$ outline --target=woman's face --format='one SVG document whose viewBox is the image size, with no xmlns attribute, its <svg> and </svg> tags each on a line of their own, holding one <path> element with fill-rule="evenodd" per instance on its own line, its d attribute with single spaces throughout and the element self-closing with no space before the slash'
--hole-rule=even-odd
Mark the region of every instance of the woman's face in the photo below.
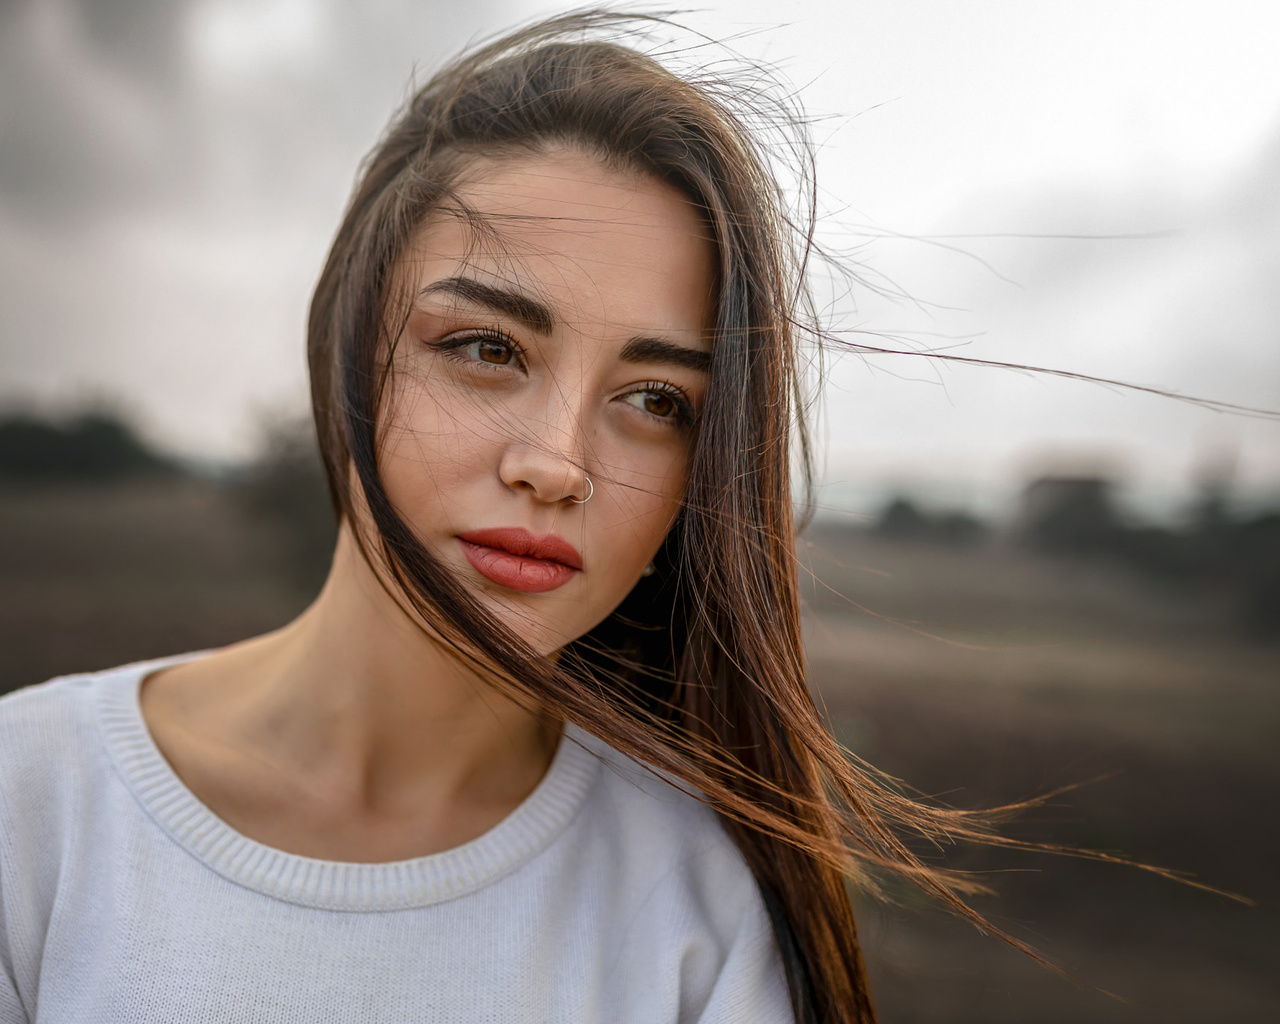
<svg viewBox="0 0 1280 1024">
<path fill-rule="evenodd" d="M 392 357 L 391 387 L 380 427 L 380 472 L 386 493 L 425 546 L 540 653 L 549 654 L 592 628 L 620 603 L 658 550 L 680 507 L 687 480 L 692 441 L 706 386 L 715 282 L 715 250 L 701 217 L 680 193 L 656 180 L 606 169 L 597 159 L 573 149 L 476 162 L 469 170 L 459 198 L 476 216 L 434 215 L 419 230 L 397 272 L 411 299 L 410 312 Z"/>
</svg>

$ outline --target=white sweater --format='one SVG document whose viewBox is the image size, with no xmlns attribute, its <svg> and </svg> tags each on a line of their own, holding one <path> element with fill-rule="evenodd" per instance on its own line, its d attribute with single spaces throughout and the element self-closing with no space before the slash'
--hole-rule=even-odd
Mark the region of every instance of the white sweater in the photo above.
<svg viewBox="0 0 1280 1024">
<path fill-rule="evenodd" d="M 0 1024 L 87 1024 L 455 1022 L 791 1022 L 781 963 L 757 886 L 738 852 L 709 809 L 583 731 L 569 727 L 544 781 L 510 816 L 475 841 L 435 855 L 396 863 L 363 864 L 322 861 L 280 852 L 238 834 L 200 803 L 168 766 L 147 731 L 136 697 L 142 676 L 169 662 L 151 662 L 92 675 L 61 678 L 0 699 Z"/>
</svg>

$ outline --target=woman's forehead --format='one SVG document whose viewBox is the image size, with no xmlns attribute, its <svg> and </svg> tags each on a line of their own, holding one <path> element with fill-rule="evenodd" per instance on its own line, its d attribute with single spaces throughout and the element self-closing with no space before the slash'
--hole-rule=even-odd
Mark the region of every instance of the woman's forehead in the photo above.
<svg viewBox="0 0 1280 1024">
<path fill-rule="evenodd" d="M 687 226 L 697 232 L 702 224 L 693 203 L 675 188 L 651 174 L 639 170 L 620 168 L 584 148 L 562 145 L 535 152 L 519 152 L 469 158 L 463 166 L 455 193 L 498 215 L 508 211 L 517 215 L 531 204 L 561 205 L 569 216 L 638 223 L 653 213 L 656 207 L 687 207 Z"/>
<path fill-rule="evenodd" d="M 434 212 L 417 231 L 401 264 L 414 295 L 439 280 L 464 277 L 522 289 L 566 318 L 599 319 L 668 330 L 706 327 L 714 317 L 715 250 L 701 216 L 683 194 L 653 178 L 611 170 L 586 153 L 566 152 L 489 161 L 470 170 L 453 203 Z"/>
</svg>

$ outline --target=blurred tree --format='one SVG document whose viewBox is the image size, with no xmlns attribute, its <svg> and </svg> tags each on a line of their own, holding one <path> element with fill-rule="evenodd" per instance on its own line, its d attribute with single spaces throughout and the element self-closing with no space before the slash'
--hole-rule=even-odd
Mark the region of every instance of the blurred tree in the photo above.
<svg viewBox="0 0 1280 1024">
<path fill-rule="evenodd" d="M 130 426 L 119 417 L 108 413 L 90 413 L 63 424 L 59 424 L 21 414 L 0 421 L 0 480 L 26 483 L 81 480 L 114 481 L 130 477 L 178 475 L 179 470 L 175 463 L 156 454 L 140 441 Z"/>
<path fill-rule="evenodd" d="M 1062 556 L 1087 555 L 1105 559 L 1171 583 L 1229 597 L 1237 609 L 1236 621 L 1241 631 L 1258 640 L 1280 640 L 1280 512 L 1269 512 L 1243 519 L 1232 516 L 1229 498 L 1229 473 L 1206 476 L 1186 529 L 1176 531 L 1153 525 L 1131 525 L 1121 521 L 1112 499 L 1113 482 L 1099 477 L 1045 477 L 1032 481 L 1024 490 L 1017 534 L 1026 545 L 1050 554 Z"/>
<path fill-rule="evenodd" d="M 249 517 L 269 531 L 282 569 L 295 586 L 310 593 L 318 590 L 327 575 L 336 536 L 336 525 L 327 484 L 311 421 L 307 420 L 275 422 L 266 428 L 261 454 L 241 478 L 238 488 L 243 508 Z"/>
<path fill-rule="evenodd" d="M 896 497 L 883 509 L 875 528 L 876 532 L 886 537 L 901 540 L 922 540 L 926 530 L 926 522 L 924 516 L 911 501 L 903 497 Z"/>
<path fill-rule="evenodd" d="M 987 529 L 983 522 L 972 515 L 959 511 L 943 513 L 932 517 L 932 532 L 937 541 L 952 545 L 966 545 L 979 542 L 987 536 Z"/>
<path fill-rule="evenodd" d="M 906 497 L 896 497 L 884 508 L 874 528 L 875 532 L 890 539 L 959 545 L 972 544 L 984 538 L 987 532 L 982 522 L 967 513 L 959 512 L 928 513 L 921 510 Z"/>
<path fill-rule="evenodd" d="M 1052 553 L 1104 554 L 1113 551 L 1122 527 L 1114 505 L 1112 481 L 1099 477 L 1052 477 L 1034 479 L 1024 488 L 1017 532 L 1028 546 Z"/>
<path fill-rule="evenodd" d="M 1239 611 L 1240 624 L 1247 633 L 1259 639 L 1280 640 L 1280 512 L 1270 512 L 1240 523 L 1232 533 L 1236 572 L 1243 583 Z"/>
</svg>

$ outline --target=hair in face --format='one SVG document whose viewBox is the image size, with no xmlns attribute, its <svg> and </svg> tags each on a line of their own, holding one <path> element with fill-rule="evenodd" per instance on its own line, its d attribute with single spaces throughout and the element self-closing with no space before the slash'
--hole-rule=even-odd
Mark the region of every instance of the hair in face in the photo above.
<svg viewBox="0 0 1280 1024">
<path fill-rule="evenodd" d="M 787 969 L 797 1020 L 874 1021 L 845 881 L 851 873 L 870 886 L 861 864 L 902 874 L 967 916 L 980 921 L 957 896 L 959 878 L 924 866 L 897 837 L 902 830 L 931 837 L 988 836 L 986 818 L 913 802 L 836 746 L 815 708 L 804 679 L 791 481 L 797 461 L 807 484 L 808 469 L 795 320 L 808 234 L 790 223 L 764 147 L 745 126 L 757 112 L 730 107 L 733 82 L 685 81 L 638 51 L 600 38 L 652 20 L 596 11 L 541 22 L 463 57 L 441 70 L 412 97 L 368 159 L 324 267 L 310 310 L 308 344 L 314 414 L 335 507 L 350 520 L 363 508 L 375 531 L 357 540 L 394 582 L 395 596 L 511 694 L 579 725 L 683 783 L 719 812 L 761 885 Z M 378 423 L 398 321 L 394 291 L 395 264 L 428 214 L 449 205 L 469 157 L 539 152 L 557 146 L 579 147 L 617 169 L 651 176 L 678 189 L 705 214 L 719 257 L 719 279 L 709 386 L 695 432 L 686 502 L 658 557 L 659 572 L 641 582 L 613 616 L 568 648 L 557 664 L 535 657 L 423 548 L 389 502 L 377 475 Z"/>
</svg>

